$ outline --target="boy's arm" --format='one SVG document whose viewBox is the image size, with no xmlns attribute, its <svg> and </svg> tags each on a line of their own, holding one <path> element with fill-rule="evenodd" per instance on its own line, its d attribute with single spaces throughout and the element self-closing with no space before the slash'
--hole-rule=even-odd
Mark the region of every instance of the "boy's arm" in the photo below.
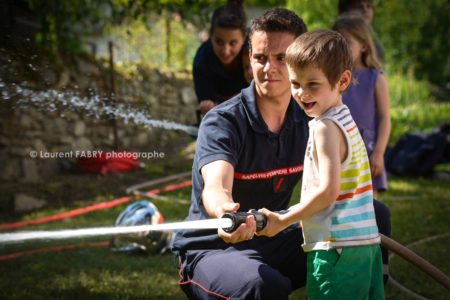
<svg viewBox="0 0 450 300">
<path fill-rule="evenodd" d="M 301 202 L 291 207 L 288 213 L 284 214 L 276 214 L 264 209 L 261 211 L 268 217 L 268 223 L 265 229 L 257 234 L 272 236 L 276 234 L 285 228 L 298 221 L 312 216 L 323 210 L 332 204 L 339 195 L 340 187 L 340 179 L 341 163 L 345 158 L 347 154 L 347 146 L 345 138 L 339 127 L 332 120 L 324 120 L 317 123 L 314 135 L 314 142 L 318 157 L 319 179 L 318 186 L 310 190 L 306 194 L 302 190 Z"/>
<path fill-rule="evenodd" d="M 390 99 L 389 94 L 388 83 L 386 77 L 382 74 L 380 74 L 377 79 L 375 90 L 376 104 L 377 108 L 376 115 L 378 124 L 377 133 L 377 138 L 374 150 L 370 158 L 371 170 L 374 177 L 379 175 L 383 171 L 384 167 L 384 153 L 386 149 L 388 142 L 390 134 L 391 129 L 390 106 Z"/>
</svg>

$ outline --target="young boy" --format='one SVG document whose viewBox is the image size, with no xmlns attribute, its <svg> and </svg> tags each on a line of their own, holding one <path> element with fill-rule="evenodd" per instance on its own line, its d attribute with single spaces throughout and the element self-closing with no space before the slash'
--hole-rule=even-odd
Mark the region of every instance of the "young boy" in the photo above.
<svg viewBox="0 0 450 300">
<path fill-rule="evenodd" d="M 288 68 L 292 95 L 310 117 L 315 118 L 309 122 L 310 133 L 304 163 L 304 171 L 300 204 L 292 206 L 286 214 L 279 214 L 263 209 L 263 213 L 268 217 L 268 226 L 258 234 L 272 236 L 288 226 L 301 220 L 304 238 L 303 250 L 307 253 L 307 291 L 309 299 L 384 299 L 381 254 L 379 245 L 380 239 L 374 214 L 372 188 L 369 162 L 363 141 L 347 107 L 342 103 L 342 94 L 351 83 L 352 56 L 346 41 L 339 33 L 329 30 L 319 30 L 302 34 L 288 49 L 285 57 Z"/>
</svg>

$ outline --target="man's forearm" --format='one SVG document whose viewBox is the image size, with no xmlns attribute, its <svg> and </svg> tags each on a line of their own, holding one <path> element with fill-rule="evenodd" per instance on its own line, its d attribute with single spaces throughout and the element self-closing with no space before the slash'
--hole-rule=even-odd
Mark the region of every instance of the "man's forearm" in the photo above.
<svg viewBox="0 0 450 300">
<path fill-rule="evenodd" d="M 205 187 L 202 194 L 202 200 L 204 205 L 207 212 L 211 217 L 218 218 L 222 217 L 225 212 L 223 208 L 225 203 L 233 203 L 231 195 L 231 191 L 222 188 L 214 187 Z"/>
</svg>

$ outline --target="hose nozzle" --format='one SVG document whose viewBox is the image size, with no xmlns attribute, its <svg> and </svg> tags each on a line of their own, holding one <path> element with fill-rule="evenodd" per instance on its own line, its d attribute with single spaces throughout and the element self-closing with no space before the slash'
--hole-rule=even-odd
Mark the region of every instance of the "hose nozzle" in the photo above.
<svg viewBox="0 0 450 300">
<path fill-rule="evenodd" d="M 256 231 L 260 231 L 261 230 L 265 227 L 267 223 L 267 219 L 265 215 L 255 210 L 252 210 L 248 212 L 234 212 L 226 213 L 221 217 L 224 218 L 228 218 L 232 220 L 232 225 L 231 227 L 223 228 L 224 231 L 230 233 L 235 231 L 241 224 L 246 222 L 246 218 L 250 215 L 254 216 L 256 223 Z"/>
</svg>

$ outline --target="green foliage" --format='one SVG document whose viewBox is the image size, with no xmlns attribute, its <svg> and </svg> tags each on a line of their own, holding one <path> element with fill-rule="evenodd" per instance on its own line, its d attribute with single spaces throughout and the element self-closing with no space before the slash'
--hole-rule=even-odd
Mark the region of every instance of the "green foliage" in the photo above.
<svg viewBox="0 0 450 300">
<path fill-rule="evenodd" d="M 393 68 L 404 72 L 410 69 L 420 78 L 426 79 L 439 84 L 445 84 L 450 81 L 450 62 L 447 55 L 450 51 L 450 44 L 449 40 L 450 32 L 448 17 L 450 13 L 450 6 L 447 0 L 426 1 L 416 0 L 404 0 L 402 1 L 380 1 L 376 8 L 375 26 L 384 47 L 386 55 L 386 59 Z"/>
<path fill-rule="evenodd" d="M 78 0 L 70 1 L 48 0 L 28 0 L 29 7 L 35 17 L 42 25 L 36 39 L 43 45 L 53 50 L 62 50 L 81 51 L 81 42 L 83 38 L 95 34 L 99 36 L 114 25 L 132 23 L 138 20 L 145 21 L 153 15 L 163 16 L 170 21 L 174 16 L 178 16 L 177 22 L 182 22 L 184 26 L 191 24 L 200 28 L 205 27 L 209 20 L 209 13 L 224 1 L 212 0 L 167 0 L 163 1 L 149 0 Z M 173 41 L 169 41 L 170 47 L 178 42 L 175 38 Z"/>
<path fill-rule="evenodd" d="M 69 50 L 77 52 L 81 50 L 80 38 L 84 35 L 93 34 L 101 31 L 110 15 L 110 10 L 107 9 L 109 1 L 105 0 L 94 1 L 90 0 L 59 1 L 57 0 L 28 0 L 29 7 L 35 18 L 41 23 L 41 28 L 36 38 L 39 43 L 52 50 Z"/>
<path fill-rule="evenodd" d="M 385 54 L 385 62 L 394 70 L 405 72 L 412 70 L 415 76 L 442 85 L 450 82 L 450 61 L 447 55 L 450 51 L 450 28 L 448 18 L 450 14 L 450 6 L 447 0 L 426 1 L 416 0 L 399 0 L 397 1 L 375 1 L 375 10 L 374 27 L 382 43 Z M 337 8 L 338 0 L 325 0 L 321 1 L 307 0 L 288 0 L 286 6 L 299 14 L 305 21 L 309 30 L 321 28 L 330 28 L 337 16 Z"/>
<path fill-rule="evenodd" d="M 112 37 L 116 42 L 117 56 L 120 64 L 127 68 L 133 68 L 139 63 L 143 63 L 154 68 L 165 69 L 190 70 L 195 52 L 201 42 L 196 37 L 196 28 L 191 24 L 186 24 L 176 15 L 171 15 L 166 18 L 161 18 L 156 15 L 149 15 L 146 20 L 131 20 L 119 26 L 113 26 L 110 33 Z"/>
<path fill-rule="evenodd" d="M 391 107 L 407 107 L 410 105 L 418 104 L 419 105 L 426 105 L 430 104 L 435 101 L 430 94 L 430 85 L 427 81 L 419 80 L 415 79 L 412 73 L 405 74 L 400 72 L 396 72 L 392 74 L 388 74 L 389 89 L 391 100 Z"/>
<path fill-rule="evenodd" d="M 285 7 L 287 1 L 285 0 L 245 0 L 243 4 L 247 7 L 254 6 L 267 8 L 278 7 Z"/>
<path fill-rule="evenodd" d="M 54 50 L 61 50 L 81 51 L 81 40 L 85 35 L 100 34 L 114 25 L 133 23 L 137 20 L 146 21 L 152 14 L 162 16 L 166 19 L 179 15 L 179 21 L 185 26 L 191 24 L 198 29 L 208 27 L 211 11 L 218 6 L 224 4 L 225 0 L 79 0 L 68 1 L 48 0 L 28 0 L 30 9 L 42 25 L 37 39 L 40 43 Z M 375 1 L 375 21 L 374 26 L 384 47 L 386 57 L 385 61 L 394 69 L 404 72 L 411 69 L 418 78 L 426 79 L 439 84 L 450 82 L 450 61 L 446 54 L 450 52 L 450 29 L 448 18 L 450 6 L 447 0 L 424 1 L 418 0 L 399 0 L 397 1 Z M 305 21 L 309 29 L 328 28 L 332 25 L 337 15 L 337 0 L 272 0 L 268 1 L 254 0 L 246 0 L 246 7 L 253 6 L 272 7 L 285 5 L 299 14 Z M 175 54 L 191 48 L 184 48 L 178 44 L 180 36 L 166 40 L 164 49 L 166 64 L 185 65 L 185 62 L 173 62 L 180 58 Z M 174 27 L 171 32 L 177 32 Z M 169 26 L 175 22 L 168 22 Z"/>
<path fill-rule="evenodd" d="M 418 131 L 428 133 L 436 131 L 438 126 L 448 122 L 448 117 L 450 114 L 450 104 L 446 103 L 435 103 L 431 102 L 425 105 L 421 104 L 414 104 L 404 107 L 396 107 L 391 109 L 391 114 L 393 127 L 391 134 L 390 142 L 393 143 L 406 133 L 414 132 Z"/>
<path fill-rule="evenodd" d="M 146 19 L 149 14 L 155 14 L 162 15 L 166 12 L 179 15 L 183 21 L 191 23 L 198 27 L 202 27 L 209 23 L 210 14 L 215 7 L 225 3 L 225 0 L 144 0 L 111 0 L 111 6 L 115 12 L 115 19 L 120 23 L 127 20 L 134 20 L 140 18 Z"/>
<path fill-rule="evenodd" d="M 309 31 L 316 29 L 330 28 L 333 24 L 337 16 L 337 0 L 324 0 L 320 1 L 310 0 L 287 0 L 286 7 L 296 12 L 305 22 L 307 26 Z"/>
<path fill-rule="evenodd" d="M 430 94 L 430 85 L 428 82 L 414 79 L 412 74 L 405 75 L 398 72 L 388 76 L 391 101 L 391 109 L 392 127 L 390 139 L 390 144 L 394 144 L 400 137 L 407 133 L 415 131 L 421 131 L 429 133 L 434 130 L 440 125 L 448 121 L 448 117 L 450 114 L 450 103 L 446 102 L 437 102 Z"/>
</svg>

